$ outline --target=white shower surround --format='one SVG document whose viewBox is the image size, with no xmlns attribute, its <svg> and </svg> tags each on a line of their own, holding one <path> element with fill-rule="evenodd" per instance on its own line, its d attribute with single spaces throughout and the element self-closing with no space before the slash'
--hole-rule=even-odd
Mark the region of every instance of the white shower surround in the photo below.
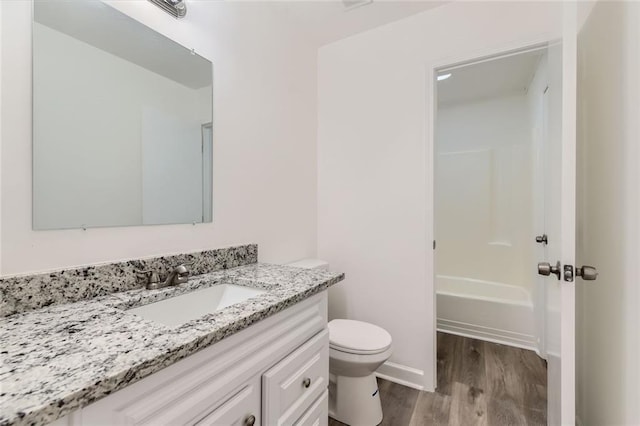
<svg viewBox="0 0 640 426">
<path fill-rule="evenodd" d="M 533 350 L 537 351 L 534 321 L 534 307 L 531 295 L 524 287 L 501 283 L 454 276 L 438 275 L 436 279 L 437 311 L 437 329 L 440 331 Z"/>
<path fill-rule="evenodd" d="M 538 181 L 539 166 L 536 162 L 541 127 L 538 94 L 543 80 L 546 61 L 541 59 L 529 92 L 444 106 L 439 111 L 436 201 L 436 238 L 438 242 L 436 285 L 437 330 L 533 350 L 545 357 L 543 312 L 544 295 L 532 267 L 538 257 L 534 236 L 545 228 L 539 216 Z"/>
<path fill-rule="evenodd" d="M 533 225 L 534 208 L 533 199 L 533 151 L 530 112 L 525 93 L 516 93 L 489 99 L 474 100 L 454 105 L 439 107 L 437 122 L 435 214 L 437 248 L 436 257 L 436 275 L 456 276 L 520 286 L 531 292 L 534 285 L 534 276 L 531 270 L 533 256 L 535 231 Z"/>
</svg>

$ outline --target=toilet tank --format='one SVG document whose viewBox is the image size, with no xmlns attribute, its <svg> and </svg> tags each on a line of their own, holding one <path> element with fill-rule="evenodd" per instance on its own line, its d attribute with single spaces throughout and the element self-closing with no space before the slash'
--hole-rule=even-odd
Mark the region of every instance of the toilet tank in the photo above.
<svg viewBox="0 0 640 426">
<path fill-rule="evenodd" d="M 309 259 L 303 259 L 293 262 L 287 264 L 287 266 L 297 267 L 301 268 L 310 269 L 314 269 L 327 271 L 329 270 L 329 266 L 328 262 L 318 259 L 313 259 L 307 258 Z"/>
</svg>

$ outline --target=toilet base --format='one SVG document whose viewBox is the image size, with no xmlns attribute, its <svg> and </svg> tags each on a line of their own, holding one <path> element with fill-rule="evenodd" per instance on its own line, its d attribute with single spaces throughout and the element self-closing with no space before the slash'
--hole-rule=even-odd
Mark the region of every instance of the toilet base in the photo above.
<svg viewBox="0 0 640 426">
<path fill-rule="evenodd" d="M 383 415 L 377 383 L 376 376 L 372 374 L 364 377 L 356 377 L 336 376 L 336 382 L 331 384 L 329 388 L 330 393 L 329 416 L 340 422 L 354 426 L 374 426 L 381 423 Z"/>
</svg>

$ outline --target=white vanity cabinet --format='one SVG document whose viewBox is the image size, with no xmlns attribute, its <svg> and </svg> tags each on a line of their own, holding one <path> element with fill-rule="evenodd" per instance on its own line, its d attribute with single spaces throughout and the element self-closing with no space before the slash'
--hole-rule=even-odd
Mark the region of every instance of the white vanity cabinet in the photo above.
<svg viewBox="0 0 640 426">
<path fill-rule="evenodd" d="M 260 418 L 261 400 L 260 378 L 256 377 L 241 386 L 239 391 L 226 400 L 203 418 L 196 423 L 197 426 L 217 426 L 222 425 L 245 426 L 258 425 L 262 423 Z"/>
<path fill-rule="evenodd" d="M 308 341 L 291 354 L 282 360 L 262 375 L 263 403 L 263 419 L 265 425 L 292 425 L 296 420 L 300 419 L 316 400 L 321 397 L 328 387 L 329 351 L 328 330 L 324 330 Z"/>
<path fill-rule="evenodd" d="M 125 388 L 101 399 L 53 423 L 54 426 L 181 425 L 219 426 L 224 425 L 326 425 L 328 413 L 327 389 L 329 373 L 329 344 L 327 324 L 327 297 L 325 291 L 312 297 L 243 330 Z"/>
</svg>

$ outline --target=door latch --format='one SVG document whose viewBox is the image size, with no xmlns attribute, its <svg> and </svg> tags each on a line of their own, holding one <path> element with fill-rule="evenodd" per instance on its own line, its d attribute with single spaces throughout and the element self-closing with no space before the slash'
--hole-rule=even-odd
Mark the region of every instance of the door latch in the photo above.
<svg viewBox="0 0 640 426">
<path fill-rule="evenodd" d="M 564 269 L 563 277 L 565 282 L 573 282 L 574 280 L 574 269 L 572 265 L 564 265 L 563 271 Z"/>
<path fill-rule="evenodd" d="M 583 266 L 575 269 L 575 276 L 580 277 L 584 280 L 596 280 L 598 276 L 598 272 L 596 268 L 588 265 Z M 564 265 L 564 281 L 569 282 L 574 282 L 574 269 L 573 265 Z"/>
</svg>

